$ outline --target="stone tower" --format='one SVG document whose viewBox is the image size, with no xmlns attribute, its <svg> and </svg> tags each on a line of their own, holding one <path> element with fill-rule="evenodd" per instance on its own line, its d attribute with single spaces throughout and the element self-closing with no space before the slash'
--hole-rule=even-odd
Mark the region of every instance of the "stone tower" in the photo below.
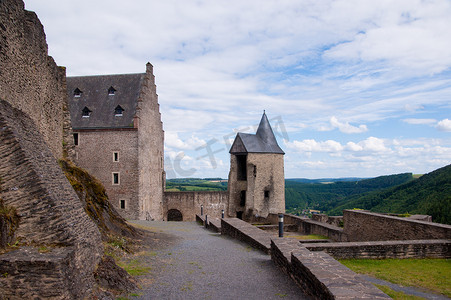
<svg viewBox="0 0 451 300">
<path fill-rule="evenodd" d="M 229 178 L 228 182 L 229 196 L 228 216 L 235 217 L 251 220 L 261 217 L 266 218 L 270 213 L 275 214 L 285 212 L 284 177 L 284 153 L 278 144 L 265 113 L 264 112 L 259 125 L 256 134 L 238 133 L 230 150 L 231 157 Z"/>
</svg>

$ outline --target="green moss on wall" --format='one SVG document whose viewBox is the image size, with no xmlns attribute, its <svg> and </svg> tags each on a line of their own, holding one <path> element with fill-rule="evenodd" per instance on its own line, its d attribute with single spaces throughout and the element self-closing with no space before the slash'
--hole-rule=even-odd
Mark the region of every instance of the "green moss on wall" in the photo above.
<svg viewBox="0 0 451 300">
<path fill-rule="evenodd" d="M 91 175 L 85 170 L 76 166 L 74 163 L 66 159 L 61 159 L 59 163 L 65 174 L 84 206 L 86 212 L 97 225 L 102 234 L 103 240 L 105 241 L 109 240 L 111 235 L 119 235 L 129 237 L 136 237 L 138 234 L 137 230 L 127 224 L 124 219 L 120 216 L 109 202 L 105 189 L 101 182 Z"/>
</svg>

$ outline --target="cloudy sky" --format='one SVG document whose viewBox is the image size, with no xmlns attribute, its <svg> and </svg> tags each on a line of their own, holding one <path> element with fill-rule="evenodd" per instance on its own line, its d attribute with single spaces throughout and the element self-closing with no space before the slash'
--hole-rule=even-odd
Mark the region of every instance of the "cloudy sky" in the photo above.
<svg viewBox="0 0 451 300">
<path fill-rule="evenodd" d="M 426 173 L 451 163 L 451 0 L 378 0 L 320 0 L 215 0 L 136 0 L 130 1 L 104 0 L 25 0 L 26 8 L 37 13 L 45 29 L 49 51 L 59 65 L 66 66 L 68 76 L 145 72 L 145 62 L 153 63 L 165 133 L 165 161 L 168 177 L 227 177 L 229 168 L 229 147 L 237 131 L 254 133 L 264 109 L 267 113 L 281 147 L 285 152 L 285 174 L 287 178 L 368 177 L 406 172 Z"/>
</svg>

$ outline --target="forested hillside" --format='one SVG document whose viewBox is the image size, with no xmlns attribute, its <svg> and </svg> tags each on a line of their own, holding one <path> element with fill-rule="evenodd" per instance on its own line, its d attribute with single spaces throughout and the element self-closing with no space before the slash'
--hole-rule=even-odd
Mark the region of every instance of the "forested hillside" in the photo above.
<svg viewBox="0 0 451 300">
<path fill-rule="evenodd" d="M 357 195 L 398 185 L 413 180 L 412 173 L 404 173 L 395 175 L 383 176 L 375 178 L 355 181 L 341 181 L 317 183 L 309 183 L 301 182 L 297 179 L 293 180 L 291 179 L 286 180 L 285 190 L 286 210 L 292 213 L 300 211 L 306 208 L 315 209 L 323 211 L 327 211 L 334 208 L 350 196 Z"/>
<path fill-rule="evenodd" d="M 328 210 L 330 215 L 339 215 L 343 209 L 350 208 L 358 208 L 367 209 L 376 212 L 408 213 L 413 214 L 424 214 L 431 215 L 434 222 L 451 224 L 451 165 L 444 167 L 422 176 L 418 179 L 409 182 L 396 187 L 389 188 L 382 191 L 377 191 L 362 195 L 356 196 L 346 199 L 346 201 L 334 209 Z"/>
</svg>

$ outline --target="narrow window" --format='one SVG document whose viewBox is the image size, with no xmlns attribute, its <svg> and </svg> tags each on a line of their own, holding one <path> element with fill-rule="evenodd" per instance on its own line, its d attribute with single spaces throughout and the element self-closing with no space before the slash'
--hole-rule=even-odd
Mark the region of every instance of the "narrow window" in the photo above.
<svg viewBox="0 0 451 300">
<path fill-rule="evenodd" d="M 267 190 L 265 190 L 264 193 L 264 198 L 269 198 L 270 192 Z"/>
<path fill-rule="evenodd" d="M 244 207 L 246 204 L 246 191 L 244 190 L 243 189 L 240 193 L 240 206 Z"/>
<path fill-rule="evenodd" d="M 115 116 L 122 116 L 123 114 L 124 109 L 119 105 L 115 108 Z"/>
<path fill-rule="evenodd" d="M 81 97 L 82 91 L 78 88 L 76 88 L 73 93 L 74 97 Z"/>
<path fill-rule="evenodd" d="M 245 155 L 236 155 L 237 161 L 237 180 L 241 180 L 243 181 L 247 180 L 247 156 Z"/>
<path fill-rule="evenodd" d="M 114 162 L 118 162 L 119 160 L 119 152 L 113 152 L 113 160 Z"/>
<path fill-rule="evenodd" d="M 76 147 L 79 143 L 79 137 L 78 133 L 74 133 L 73 136 L 74 140 L 74 144 Z"/>
<path fill-rule="evenodd" d="M 85 106 L 82 111 L 82 117 L 83 117 L 87 118 L 91 116 L 90 115 L 92 111 L 88 108 Z"/>
<path fill-rule="evenodd" d="M 116 89 L 113 89 L 115 88 L 111 86 L 108 90 L 108 95 L 115 95 Z"/>
<path fill-rule="evenodd" d="M 113 173 L 113 185 L 119 185 L 120 182 L 119 177 L 119 173 Z"/>
<path fill-rule="evenodd" d="M 120 207 L 121 209 L 125 209 L 126 207 L 126 201 L 124 200 L 120 200 Z"/>
</svg>

